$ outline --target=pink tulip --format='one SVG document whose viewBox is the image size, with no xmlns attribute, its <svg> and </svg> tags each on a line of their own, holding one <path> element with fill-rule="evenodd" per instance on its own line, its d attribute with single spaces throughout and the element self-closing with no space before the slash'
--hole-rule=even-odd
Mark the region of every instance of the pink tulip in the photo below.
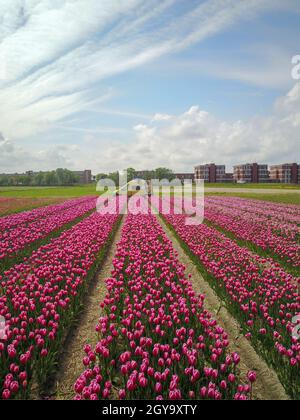
<svg viewBox="0 0 300 420">
<path fill-rule="evenodd" d="M 123 388 L 123 390 L 120 390 L 119 393 L 119 398 L 120 400 L 124 400 L 126 397 L 126 392 Z"/>
<path fill-rule="evenodd" d="M 7 389 L 5 389 L 2 393 L 2 397 L 5 401 L 6 400 L 10 399 L 11 395 L 11 392 Z"/>
<path fill-rule="evenodd" d="M 251 371 L 249 372 L 248 372 L 247 376 L 249 381 L 253 384 L 255 381 L 256 383 L 257 378 L 257 374 L 255 372 Z"/>
</svg>

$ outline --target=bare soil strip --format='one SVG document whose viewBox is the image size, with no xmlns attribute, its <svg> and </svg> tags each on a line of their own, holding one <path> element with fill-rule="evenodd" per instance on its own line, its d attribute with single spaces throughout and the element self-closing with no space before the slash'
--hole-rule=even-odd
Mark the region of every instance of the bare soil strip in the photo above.
<svg viewBox="0 0 300 420">
<path fill-rule="evenodd" d="M 165 232 L 173 243 L 173 247 L 177 251 L 179 260 L 186 268 L 186 273 L 192 275 L 191 279 L 195 292 L 206 295 L 205 304 L 205 309 L 212 313 L 220 326 L 224 328 L 229 335 L 231 346 L 230 351 L 239 353 L 241 357 L 241 361 L 240 368 L 242 377 L 245 377 L 248 371 L 252 370 L 256 371 L 258 375 L 253 394 L 254 399 L 263 400 L 288 400 L 290 399 L 286 393 L 275 372 L 267 366 L 267 365 L 255 351 L 247 339 L 241 333 L 238 322 L 231 316 L 218 297 L 207 282 L 203 278 L 196 266 L 186 254 L 176 237 L 162 220 L 159 216 L 158 219 Z"/>
<path fill-rule="evenodd" d="M 95 329 L 98 320 L 101 316 L 101 311 L 100 304 L 105 298 L 107 291 L 105 284 L 105 280 L 111 276 L 113 265 L 113 260 L 115 256 L 117 248 L 117 244 L 120 240 L 122 227 L 125 219 L 123 219 L 116 233 L 112 244 L 100 271 L 84 303 L 84 308 L 77 325 L 74 329 L 65 350 L 62 355 L 56 387 L 56 399 L 61 400 L 72 400 L 75 395 L 73 388 L 75 382 L 84 370 L 82 360 L 84 356 L 83 349 L 85 344 L 90 344 L 94 347 L 97 343 L 98 339 Z"/>
</svg>

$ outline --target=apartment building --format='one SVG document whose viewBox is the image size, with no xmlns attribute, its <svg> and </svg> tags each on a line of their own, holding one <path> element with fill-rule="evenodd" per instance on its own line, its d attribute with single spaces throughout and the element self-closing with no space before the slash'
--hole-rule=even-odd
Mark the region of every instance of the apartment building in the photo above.
<svg viewBox="0 0 300 420">
<path fill-rule="evenodd" d="M 174 174 L 175 177 L 183 182 L 186 180 L 189 180 L 194 181 L 194 179 L 195 175 L 192 173 L 178 173 Z"/>
<path fill-rule="evenodd" d="M 208 183 L 218 183 L 233 182 L 233 175 L 234 174 L 226 173 L 226 166 L 224 165 L 216 165 L 215 163 L 211 163 L 211 164 L 200 165 L 195 167 L 195 181 L 199 180 L 203 180 Z"/>
<path fill-rule="evenodd" d="M 272 182 L 274 182 L 286 184 L 300 184 L 300 165 L 296 163 L 290 163 L 288 164 L 283 164 L 271 166 L 270 171 L 270 178 Z"/>
<path fill-rule="evenodd" d="M 83 171 L 73 171 L 73 174 L 77 176 L 78 178 L 78 183 L 83 184 L 89 184 L 93 182 L 92 171 L 90 170 L 85 170 Z"/>
<path fill-rule="evenodd" d="M 262 165 L 255 163 L 246 164 L 234 166 L 234 173 L 233 177 L 235 182 L 254 183 L 266 183 L 270 182 L 270 178 L 269 174 L 268 165 Z"/>
</svg>

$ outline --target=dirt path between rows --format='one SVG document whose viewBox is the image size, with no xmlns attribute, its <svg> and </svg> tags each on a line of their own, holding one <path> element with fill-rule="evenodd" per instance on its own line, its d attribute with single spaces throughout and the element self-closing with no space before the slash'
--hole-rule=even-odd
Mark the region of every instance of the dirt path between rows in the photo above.
<svg viewBox="0 0 300 420">
<path fill-rule="evenodd" d="M 124 217 L 116 233 L 112 244 L 106 257 L 101 269 L 84 303 L 84 308 L 77 325 L 74 329 L 61 359 L 61 363 L 59 367 L 59 375 L 57 379 L 56 396 L 56 400 L 72 400 L 75 395 L 73 388 L 75 382 L 84 370 L 82 360 L 84 356 L 83 348 L 86 343 L 90 344 L 94 347 L 97 343 L 98 339 L 95 329 L 97 322 L 101 315 L 101 311 L 100 304 L 105 298 L 107 291 L 105 284 L 105 280 L 111 276 L 113 265 L 113 260 L 115 256 L 118 242 L 120 241 L 122 228 L 125 219 Z"/>
<path fill-rule="evenodd" d="M 242 377 L 246 377 L 248 370 L 256 370 L 258 377 L 254 389 L 253 398 L 260 400 L 288 400 L 290 399 L 286 393 L 275 372 L 267 366 L 248 341 L 241 333 L 238 323 L 229 313 L 210 286 L 203 278 L 196 266 L 185 252 L 174 234 L 158 216 L 158 219 L 165 232 L 172 242 L 175 250 L 177 251 L 179 260 L 186 268 L 186 273 L 192 275 L 191 280 L 195 291 L 199 294 L 203 294 L 206 296 L 205 303 L 205 307 L 214 317 L 220 326 L 224 328 L 229 335 L 229 339 L 231 344 L 230 351 L 239 353 L 241 357 L 241 361 L 240 368 Z"/>
</svg>

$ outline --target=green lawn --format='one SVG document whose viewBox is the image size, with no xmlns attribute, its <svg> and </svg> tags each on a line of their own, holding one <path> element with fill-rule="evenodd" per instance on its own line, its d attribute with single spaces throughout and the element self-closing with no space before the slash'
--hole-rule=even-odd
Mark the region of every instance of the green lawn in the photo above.
<svg viewBox="0 0 300 420">
<path fill-rule="evenodd" d="M 85 185 L 66 187 L 0 187 L 0 197 L 32 198 L 57 197 L 63 197 L 68 198 L 79 197 L 89 195 L 96 195 L 96 187 L 95 183 L 90 185 Z"/>
</svg>

